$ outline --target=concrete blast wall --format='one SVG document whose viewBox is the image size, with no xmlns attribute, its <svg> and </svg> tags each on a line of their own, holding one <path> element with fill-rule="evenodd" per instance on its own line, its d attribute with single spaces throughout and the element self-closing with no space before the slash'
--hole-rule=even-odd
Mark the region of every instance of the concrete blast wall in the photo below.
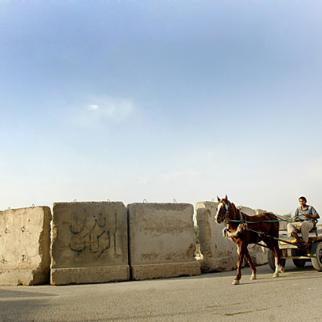
<svg viewBox="0 0 322 322">
<path fill-rule="evenodd" d="M 127 211 L 123 203 L 119 202 L 76 202 L 74 203 L 58 203 L 54 204 L 53 215 L 51 261 L 51 284 L 55 285 L 89 283 L 93 283 L 129 280 L 128 252 Z"/>
<path fill-rule="evenodd" d="M 0 285 L 32 285 L 48 283 L 49 279 L 50 256 L 49 252 L 50 248 L 50 229 L 51 213 L 49 207 L 35 207 L 31 208 L 27 208 L 4 211 L 0 212 Z"/>
<path fill-rule="evenodd" d="M 130 204 L 127 209 L 122 202 L 74 202 L 72 203 L 55 203 L 53 209 L 53 219 L 49 207 L 38 207 L 4 211 L 0 213 L 0 285 L 30 285 L 46 283 L 50 282 L 54 285 L 107 282 L 130 280 L 130 266 L 133 280 L 195 275 L 200 274 L 200 263 L 194 258 L 196 246 L 193 219 L 193 206 L 189 204 L 175 204 L 140 203 Z M 201 263 L 203 272 L 233 270 L 236 266 L 237 258 L 236 245 L 230 240 L 224 239 L 222 235 L 223 224 L 219 225 L 213 220 L 217 210 L 217 202 L 199 202 L 196 207 L 201 251 L 204 257 Z M 257 246 L 249 246 L 250 253 L 257 265 L 267 263 L 267 250 Z M 254 215 L 257 211 L 246 207 L 240 207 L 242 211 L 249 215 Z M 52 230 L 50 235 L 50 225 L 52 217 Z"/>
<path fill-rule="evenodd" d="M 137 203 L 128 205 L 129 217 L 130 245 L 130 261 L 132 269 L 133 279 L 138 280 L 157 278 L 162 278 L 189 275 L 196 275 L 200 274 L 200 264 L 194 259 L 195 245 L 195 239 L 193 223 L 193 206 L 189 204 L 167 204 L 145 203 Z"/>
<path fill-rule="evenodd" d="M 217 224 L 214 218 L 216 214 L 218 203 L 216 202 L 206 202 L 198 202 L 196 206 L 197 216 L 197 223 L 199 227 L 199 236 L 201 253 L 203 254 L 203 259 L 201 262 L 201 268 L 203 272 L 226 271 L 230 271 L 236 268 L 237 257 L 236 246 L 232 241 L 224 238 L 222 232 L 225 226 L 224 224 Z"/>
</svg>

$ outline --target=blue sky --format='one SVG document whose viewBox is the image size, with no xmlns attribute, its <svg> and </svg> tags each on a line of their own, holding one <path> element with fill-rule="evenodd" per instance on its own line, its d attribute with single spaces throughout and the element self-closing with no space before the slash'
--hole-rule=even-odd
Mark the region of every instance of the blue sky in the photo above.
<svg viewBox="0 0 322 322">
<path fill-rule="evenodd" d="M 90 200 L 121 200 L 127 203 L 144 200 L 164 202 L 174 200 L 193 203 L 227 193 L 237 203 L 284 213 L 296 208 L 297 196 L 304 194 L 322 212 L 322 36 L 321 3 L 314 1 L 121 1 L 1 1 L 0 5 L 0 137 L 1 141 L 0 160 L 1 182 L 0 208 L 28 206 L 32 204 L 51 204 L 55 201 Z"/>
</svg>

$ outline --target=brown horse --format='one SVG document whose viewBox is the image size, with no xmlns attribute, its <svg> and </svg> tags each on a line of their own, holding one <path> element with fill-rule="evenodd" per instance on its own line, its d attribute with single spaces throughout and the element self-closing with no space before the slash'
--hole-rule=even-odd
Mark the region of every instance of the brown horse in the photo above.
<svg viewBox="0 0 322 322">
<path fill-rule="evenodd" d="M 217 223 L 225 223 L 224 235 L 232 239 L 236 243 L 238 256 L 237 265 L 237 273 L 232 285 L 239 285 L 241 277 L 241 268 L 245 256 L 252 271 L 251 280 L 256 279 L 256 268 L 250 255 L 247 248 L 248 244 L 258 243 L 258 242 L 263 241 L 269 249 L 271 249 L 275 257 L 276 270 L 275 271 L 273 277 L 279 277 L 279 272 L 284 270 L 281 264 L 281 253 L 278 245 L 278 241 L 273 238 L 278 238 L 279 234 L 279 224 L 278 219 L 273 213 L 264 213 L 253 216 L 249 216 L 241 212 L 233 203 L 229 201 L 227 196 L 221 200 L 218 196 L 218 202 L 219 202 L 215 219 Z"/>
</svg>

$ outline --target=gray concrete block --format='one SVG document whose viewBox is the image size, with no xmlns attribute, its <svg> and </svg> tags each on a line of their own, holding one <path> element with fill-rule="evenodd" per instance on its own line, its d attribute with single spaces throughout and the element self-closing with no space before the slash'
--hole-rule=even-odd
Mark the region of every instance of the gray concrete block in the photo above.
<svg viewBox="0 0 322 322">
<path fill-rule="evenodd" d="M 237 253 L 235 244 L 230 240 L 223 237 L 222 231 L 226 225 L 222 224 L 217 224 L 215 221 L 215 217 L 218 203 L 205 201 L 206 202 L 198 202 L 196 206 L 197 216 L 197 223 L 199 227 L 199 233 L 200 247 L 203 258 L 201 261 L 201 268 L 203 272 L 209 272 L 230 271 L 236 268 L 237 258 Z"/>
<path fill-rule="evenodd" d="M 49 283 L 50 257 L 50 230 L 51 212 L 48 207 L 35 207 L 31 208 L 14 209 L 0 212 L 0 285 L 32 285 Z"/>
<path fill-rule="evenodd" d="M 128 252 L 127 211 L 123 203 L 119 202 L 74 202 L 72 203 L 55 203 L 53 211 L 52 243 L 51 254 L 51 284 L 58 285 L 69 284 L 94 283 L 129 280 Z"/>
<path fill-rule="evenodd" d="M 128 205 L 129 215 L 130 245 L 130 261 L 134 280 L 139 280 L 157 278 L 164 278 L 168 277 L 198 275 L 200 274 L 200 264 L 194 259 L 195 247 L 195 239 L 193 223 L 193 206 L 189 204 L 169 204 L 147 203 L 137 203 Z"/>
</svg>

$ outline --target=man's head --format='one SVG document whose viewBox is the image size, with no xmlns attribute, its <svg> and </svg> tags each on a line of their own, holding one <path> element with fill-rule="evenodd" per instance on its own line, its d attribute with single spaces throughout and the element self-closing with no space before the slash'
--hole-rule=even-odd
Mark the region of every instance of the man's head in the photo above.
<svg viewBox="0 0 322 322">
<path fill-rule="evenodd" d="M 300 206 L 305 207 L 307 203 L 307 201 L 306 197 L 302 196 L 299 198 L 299 202 Z"/>
</svg>

